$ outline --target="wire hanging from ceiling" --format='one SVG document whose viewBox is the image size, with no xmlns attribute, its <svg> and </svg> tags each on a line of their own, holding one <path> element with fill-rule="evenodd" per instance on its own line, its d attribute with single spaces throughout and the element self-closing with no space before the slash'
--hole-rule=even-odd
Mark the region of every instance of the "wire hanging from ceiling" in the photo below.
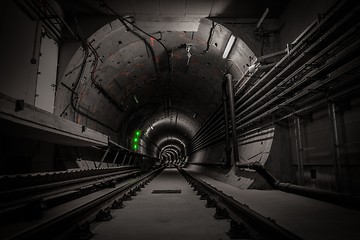
<svg viewBox="0 0 360 240">
<path fill-rule="evenodd" d="M 104 6 L 106 8 L 116 16 L 128 29 L 134 33 L 134 31 L 127 27 L 126 23 L 129 24 L 142 33 L 158 42 L 164 49 L 166 53 L 167 63 L 168 66 L 169 76 L 171 75 L 171 66 L 169 54 L 170 53 L 166 46 L 157 38 L 154 36 L 146 32 L 137 26 L 132 22 L 125 18 L 121 16 L 111 7 L 104 1 L 103 0 L 99 0 L 100 2 L 100 6 Z M 141 36 L 135 33 L 136 35 L 144 40 Z"/>
</svg>

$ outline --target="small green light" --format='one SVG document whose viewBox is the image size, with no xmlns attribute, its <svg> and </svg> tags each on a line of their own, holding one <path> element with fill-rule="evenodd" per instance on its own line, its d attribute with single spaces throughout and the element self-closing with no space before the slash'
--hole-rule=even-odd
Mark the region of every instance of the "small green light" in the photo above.
<svg viewBox="0 0 360 240">
<path fill-rule="evenodd" d="M 137 137 L 140 136 L 141 132 L 142 131 L 138 130 L 135 132 L 135 134 Z"/>
<path fill-rule="evenodd" d="M 138 149 L 138 145 L 136 144 L 134 144 L 133 147 L 134 150 L 137 150 Z"/>
<path fill-rule="evenodd" d="M 134 138 L 133 142 L 134 141 L 136 144 L 138 142 L 138 138 Z"/>
</svg>

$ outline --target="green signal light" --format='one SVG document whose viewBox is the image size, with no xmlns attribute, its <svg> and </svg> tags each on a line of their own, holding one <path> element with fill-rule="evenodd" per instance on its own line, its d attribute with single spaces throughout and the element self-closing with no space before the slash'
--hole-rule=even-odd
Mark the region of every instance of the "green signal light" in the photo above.
<svg viewBox="0 0 360 240">
<path fill-rule="evenodd" d="M 140 130 L 136 130 L 134 133 L 134 136 L 132 140 L 132 149 L 135 151 L 139 149 L 139 144 L 138 146 L 140 135 L 141 135 L 141 131 Z"/>
</svg>

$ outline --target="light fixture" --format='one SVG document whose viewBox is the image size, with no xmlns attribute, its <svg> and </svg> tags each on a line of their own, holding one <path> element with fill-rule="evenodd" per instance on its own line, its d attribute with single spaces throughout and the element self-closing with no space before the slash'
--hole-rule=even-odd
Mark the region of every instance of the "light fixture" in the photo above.
<svg viewBox="0 0 360 240">
<path fill-rule="evenodd" d="M 137 95 L 133 95 L 133 97 L 136 103 L 138 104 L 139 102 L 136 96 Z"/>
<path fill-rule="evenodd" d="M 248 65 L 248 69 L 249 73 L 253 73 L 255 70 L 256 66 L 257 65 L 253 64 L 249 66 Z"/>
<path fill-rule="evenodd" d="M 222 57 L 225 59 L 226 58 L 227 58 L 230 52 L 230 51 L 234 44 L 235 40 L 235 36 L 233 35 L 231 35 L 228 41 L 226 46 Z"/>
</svg>

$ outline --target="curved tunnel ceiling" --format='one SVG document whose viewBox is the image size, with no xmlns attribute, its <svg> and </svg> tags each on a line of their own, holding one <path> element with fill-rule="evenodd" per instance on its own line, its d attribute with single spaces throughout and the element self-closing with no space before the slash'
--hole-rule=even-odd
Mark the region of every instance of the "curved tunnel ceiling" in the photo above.
<svg viewBox="0 0 360 240">
<path fill-rule="evenodd" d="M 66 87 L 59 88 L 57 100 L 61 109 L 66 109 L 72 97 L 77 108 L 85 114 L 74 113 L 69 107 L 66 111 L 66 117 L 89 127 L 103 132 L 118 140 L 120 144 L 131 147 L 131 137 L 136 128 L 142 131 L 140 152 L 157 156 L 168 146 L 175 145 L 181 156 L 186 156 L 186 145 L 202 124 L 217 107 L 221 102 L 221 84 L 224 73 L 229 70 L 237 79 L 247 70 L 246 66 L 254 54 L 241 39 L 237 38 L 227 60 L 223 59 L 222 55 L 232 33 L 227 28 L 208 19 L 202 19 L 196 32 L 157 31 L 150 37 L 145 35 L 130 25 L 125 26 L 118 20 L 108 23 L 91 36 L 88 41 L 98 54 L 98 60 L 94 52 L 90 52 L 87 58 L 83 47 L 79 48 L 68 65 L 62 81 Z M 76 82 L 83 64 L 84 68 L 78 86 Z M 162 42 L 166 50 L 160 45 L 158 41 Z M 71 94 L 70 87 L 76 94 Z"/>
</svg>

